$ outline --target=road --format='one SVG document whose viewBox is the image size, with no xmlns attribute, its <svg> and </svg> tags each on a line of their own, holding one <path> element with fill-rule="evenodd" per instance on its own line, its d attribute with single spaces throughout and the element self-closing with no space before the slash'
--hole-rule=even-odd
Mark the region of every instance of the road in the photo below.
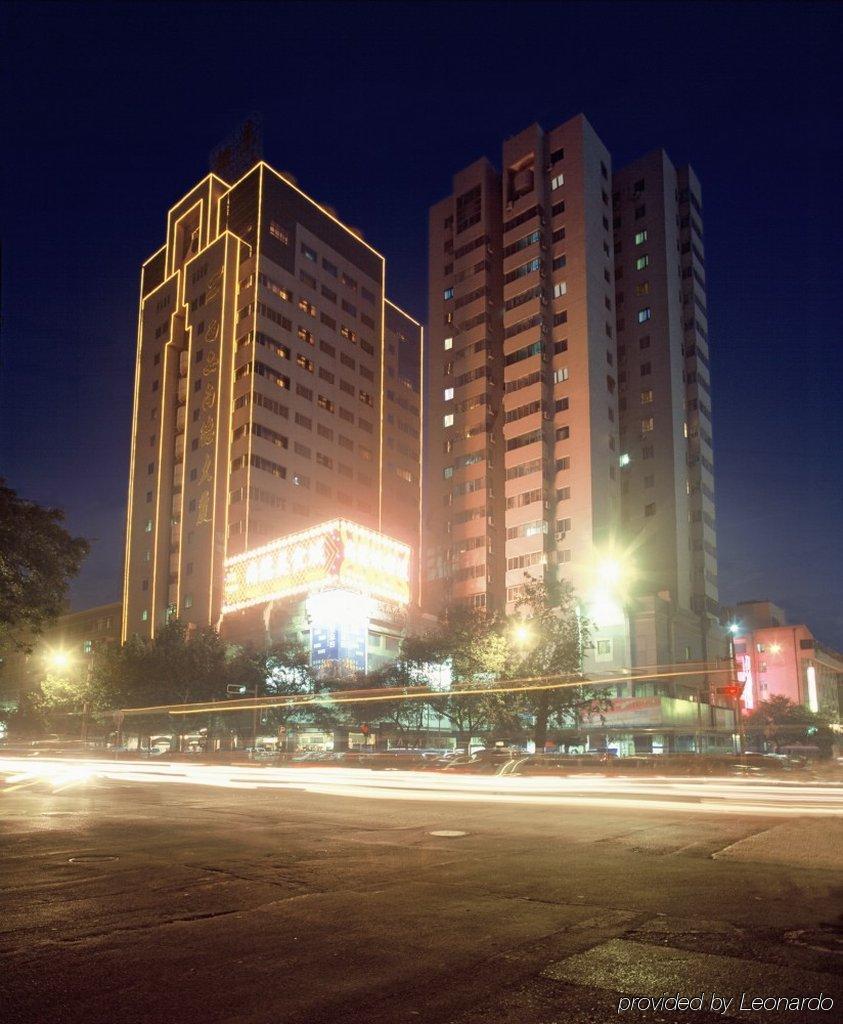
<svg viewBox="0 0 843 1024">
<path fill-rule="evenodd" d="M 432 1024 L 600 1024 L 609 1020 L 708 1022 L 725 1020 L 809 1022 L 836 1019 L 841 1008 L 840 851 L 843 847 L 843 791 L 840 786 L 744 780 L 524 779 L 333 769 L 283 769 L 0 758 L 0 874 L 4 888 L 0 935 L 2 1020 L 15 1024 L 145 1022 L 385 1024 L 421 1018 Z M 820 997 L 836 1001 L 832 1010 L 740 1009 L 740 998 Z M 633 997 L 703 997 L 697 1010 L 625 1009 Z"/>
</svg>

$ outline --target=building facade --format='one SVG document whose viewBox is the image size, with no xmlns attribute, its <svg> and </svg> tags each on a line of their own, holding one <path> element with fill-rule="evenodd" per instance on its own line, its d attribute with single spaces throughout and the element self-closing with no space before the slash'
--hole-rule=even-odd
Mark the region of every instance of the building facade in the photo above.
<svg viewBox="0 0 843 1024">
<path fill-rule="evenodd" d="M 165 244 L 142 265 L 125 564 L 122 636 L 151 636 L 173 615 L 194 626 L 221 625 L 225 560 L 340 516 L 408 543 L 414 552 L 414 593 L 418 593 L 421 437 L 422 332 L 420 325 L 386 299 L 386 259 L 333 213 L 299 190 L 294 178 L 260 162 L 233 184 L 210 173 L 168 212 Z"/>
<path fill-rule="evenodd" d="M 723 633 L 719 626 L 711 393 L 701 191 L 697 178 L 689 167 L 676 169 L 663 150 L 656 150 L 615 173 L 613 180 L 613 218 L 617 321 L 621 488 L 623 535 L 636 568 L 636 591 L 642 598 L 632 608 L 632 642 L 637 663 L 715 658 L 723 654 Z"/>
<path fill-rule="evenodd" d="M 620 543 L 620 492 L 610 154 L 584 116 L 579 116 L 548 133 L 534 125 L 503 143 L 501 173 L 484 158 L 454 176 L 453 193 L 430 210 L 428 502 L 426 560 L 429 599 L 432 608 L 461 603 L 494 611 L 513 611 L 526 575 L 570 581 L 588 604 L 596 627 L 595 658 L 607 669 L 629 663 L 628 639 L 613 568 Z"/>
<path fill-rule="evenodd" d="M 58 674 L 82 682 L 90 678 L 97 654 L 108 646 L 120 643 L 122 614 L 121 603 L 115 602 L 109 604 L 62 615 L 34 640 L 31 652 L 11 651 L 4 656 L 0 670 L 0 704 L 11 711 L 16 707 L 21 693 L 35 688 L 50 674 Z"/>
<path fill-rule="evenodd" d="M 676 169 L 660 149 L 614 173 L 609 151 L 582 115 L 547 133 L 535 125 L 503 143 L 501 172 L 482 159 L 453 177 L 453 193 L 430 210 L 428 541 L 426 570 L 432 607 L 462 603 L 511 613 L 526 574 L 570 580 L 595 630 L 593 669 L 714 662 L 727 654 L 718 611 L 710 384 L 700 186 L 691 168 Z M 689 686 L 692 691 L 712 684 L 703 674 Z"/>
<path fill-rule="evenodd" d="M 762 702 L 774 697 L 784 697 L 813 711 L 822 713 L 835 723 L 840 721 L 843 680 L 843 655 L 818 641 L 806 624 L 790 625 L 782 609 L 768 601 L 753 601 L 738 604 L 734 610 L 734 652 L 738 682 L 743 686 L 742 703 L 745 712 L 750 713 Z"/>
</svg>

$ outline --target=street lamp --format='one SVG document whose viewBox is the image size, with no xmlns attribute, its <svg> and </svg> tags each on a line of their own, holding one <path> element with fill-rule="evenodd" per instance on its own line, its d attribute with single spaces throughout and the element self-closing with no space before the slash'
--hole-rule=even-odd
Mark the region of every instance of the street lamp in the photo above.
<svg viewBox="0 0 843 1024">
<path fill-rule="evenodd" d="M 516 645 L 522 649 L 526 649 L 532 639 L 533 634 L 531 629 L 527 624 L 522 622 L 515 626 L 513 633 L 513 637 Z"/>
<path fill-rule="evenodd" d="M 73 660 L 71 656 L 68 652 L 61 650 L 52 650 L 46 655 L 46 659 L 48 667 L 56 671 L 60 672 L 68 670 L 71 666 Z"/>
</svg>

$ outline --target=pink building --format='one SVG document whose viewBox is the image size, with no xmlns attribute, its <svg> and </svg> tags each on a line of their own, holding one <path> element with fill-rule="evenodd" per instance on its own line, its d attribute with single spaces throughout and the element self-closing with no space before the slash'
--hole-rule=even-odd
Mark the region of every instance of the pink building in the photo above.
<svg viewBox="0 0 843 1024">
<path fill-rule="evenodd" d="M 819 643 L 805 624 L 787 625 L 785 613 L 771 602 L 743 602 L 736 607 L 734 618 L 735 627 L 734 648 L 738 682 L 744 686 L 742 699 L 746 713 L 754 710 L 760 702 L 775 696 L 783 696 L 812 710 L 822 712 L 837 721 L 840 715 L 840 689 L 843 684 L 843 655 Z"/>
</svg>

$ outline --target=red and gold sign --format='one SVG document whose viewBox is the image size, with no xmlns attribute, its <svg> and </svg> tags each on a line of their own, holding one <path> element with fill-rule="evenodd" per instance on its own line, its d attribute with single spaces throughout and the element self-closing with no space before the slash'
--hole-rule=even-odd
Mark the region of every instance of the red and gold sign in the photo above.
<svg viewBox="0 0 843 1024">
<path fill-rule="evenodd" d="M 223 597 L 223 613 L 331 587 L 356 592 L 384 602 L 406 605 L 410 598 L 411 548 L 387 536 L 344 519 L 336 519 L 308 530 L 286 536 L 260 548 L 232 557 L 226 561 Z"/>
</svg>

